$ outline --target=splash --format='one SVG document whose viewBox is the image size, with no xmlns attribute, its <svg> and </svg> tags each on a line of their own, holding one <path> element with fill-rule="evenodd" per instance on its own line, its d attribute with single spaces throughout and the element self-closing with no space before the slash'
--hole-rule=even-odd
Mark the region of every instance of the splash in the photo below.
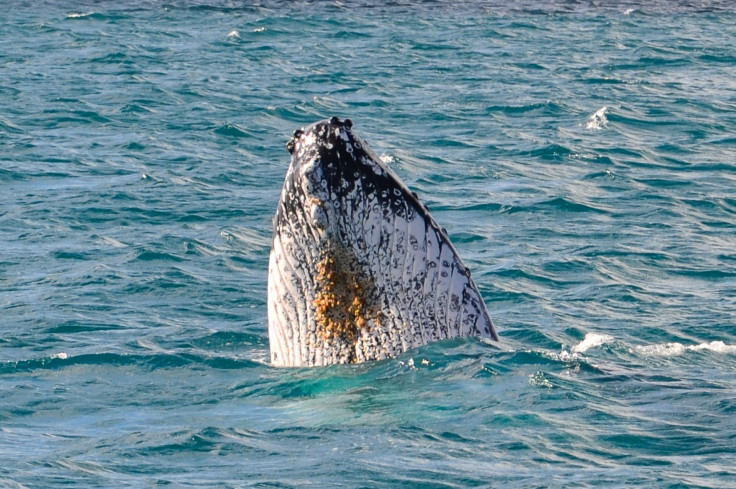
<svg viewBox="0 0 736 489">
<path fill-rule="evenodd" d="M 379 156 L 379 157 L 382 162 L 387 165 L 391 165 L 396 163 L 396 158 L 393 156 L 389 154 L 383 154 Z"/>
</svg>

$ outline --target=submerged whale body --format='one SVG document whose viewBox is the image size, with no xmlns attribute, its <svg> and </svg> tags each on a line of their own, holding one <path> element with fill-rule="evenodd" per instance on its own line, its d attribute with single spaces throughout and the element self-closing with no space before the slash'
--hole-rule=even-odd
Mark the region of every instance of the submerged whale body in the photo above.
<svg viewBox="0 0 736 489">
<path fill-rule="evenodd" d="M 268 323 L 271 363 L 277 366 L 312 366 L 362 362 L 393 357 L 409 349 L 445 338 L 482 336 L 498 340 L 493 324 L 470 274 L 444 232 L 417 198 L 353 131 L 351 122 L 333 117 L 296 131 L 287 145 L 291 158 L 274 221 L 274 230 L 268 277 Z"/>
</svg>

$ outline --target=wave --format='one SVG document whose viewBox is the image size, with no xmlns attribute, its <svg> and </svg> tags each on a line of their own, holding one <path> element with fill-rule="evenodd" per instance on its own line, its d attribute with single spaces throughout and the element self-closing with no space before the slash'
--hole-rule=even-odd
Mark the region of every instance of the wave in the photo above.
<svg viewBox="0 0 736 489">
<path fill-rule="evenodd" d="M 96 11 L 92 10 L 88 11 L 79 11 L 67 13 L 63 18 L 67 21 L 88 21 L 93 20 L 98 21 L 111 22 L 111 23 L 128 18 L 128 15 L 121 10 L 115 11 Z"/>
<path fill-rule="evenodd" d="M 224 136 L 232 138 L 249 138 L 253 136 L 248 130 L 238 126 L 239 125 L 228 122 L 214 129 L 214 133 Z"/>
<path fill-rule="evenodd" d="M 82 12 L 75 12 L 67 14 L 66 18 L 69 19 L 79 19 L 95 17 L 100 17 L 100 14 L 98 14 L 93 11 L 89 12 L 80 13 Z"/>
<path fill-rule="evenodd" d="M 688 345 L 678 342 L 671 342 L 629 346 L 610 335 L 598 333 L 586 333 L 584 339 L 567 350 L 563 348 L 559 354 L 553 356 L 563 361 L 571 361 L 578 360 L 581 354 L 603 346 L 617 343 L 623 346 L 624 350 L 642 357 L 654 357 L 665 358 L 682 356 L 692 352 L 706 352 L 729 355 L 736 354 L 736 344 L 728 344 L 721 340 L 717 340 Z"/>
<path fill-rule="evenodd" d="M 548 211 L 564 213 L 593 213 L 606 215 L 611 213 L 610 209 L 601 208 L 575 201 L 569 197 L 555 197 L 548 198 L 524 205 L 510 205 L 502 206 L 498 204 L 489 204 L 487 210 L 493 210 L 502 213 L 512 214 L 522 212 Z M 465 209 L 469 208 L 466 205 Z"/>
</svg>

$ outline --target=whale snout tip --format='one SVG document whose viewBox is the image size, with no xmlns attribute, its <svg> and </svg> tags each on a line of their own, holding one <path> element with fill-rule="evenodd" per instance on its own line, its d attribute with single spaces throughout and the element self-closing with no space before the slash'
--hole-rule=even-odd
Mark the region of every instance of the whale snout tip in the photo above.
<svg viewBox="0 0 736 489">
<path fill-rule="evenodd" d="M 336 116 L 332 116 L 328 121 L 331 126 L 335 126 L 342 127 L 347 129 L 351 129 L 353 125 L 352 120 L 348 118 L 342 119 Z"/>
<path fill-rule="evenodd" d="M 352 120 L 348 118 L 341 119 L 335 115 L 326 121 L 329 126 L 336 126 L 340 128 L 350 129 L 354 126 Z M 305 133 L 305 129 L 296 129 L 294 132 L 292 137 L 286 142 L 286 149 L 289 154 L 293 154 L 296 147 L 296 143 Z M 306 129 L 308 131 L 317 124 L 316 124 Z M 321 124 L 325 124 L 324 120 Z"/>
<path fill-rule="evenodd" d="M 338 117 L 334 116 L 329 119 L 329 123 L 332 125 L 342 125 L 348 127 L 346 128 L 351 128 L 352 126 L 352 122 L 350 119 L 346 119 L 342 120 Z"/>
</svg>

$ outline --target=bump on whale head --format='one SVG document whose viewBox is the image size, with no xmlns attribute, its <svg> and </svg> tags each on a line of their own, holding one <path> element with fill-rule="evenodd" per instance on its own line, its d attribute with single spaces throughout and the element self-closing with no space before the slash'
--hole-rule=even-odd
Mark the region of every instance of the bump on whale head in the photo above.
<svg viewBox="0 0 736 489">
<path fill-rule="evenodd" d="M 481 336 L 498 339 L 489 315 L 468 270 L 457 255 L 446 234 L 416 197 L 352 130 L 352 122 L 334 117 L 295 131 L 287 146 L 291 158 L 274 221 L 274 232 L 269 264 L 268 289 L 268 324 L 272 365 L 282 366 L 309 366 L 362 362 L 393 357 L 407 350 L 436 340 L 461 336 Z"/>
</svg>

